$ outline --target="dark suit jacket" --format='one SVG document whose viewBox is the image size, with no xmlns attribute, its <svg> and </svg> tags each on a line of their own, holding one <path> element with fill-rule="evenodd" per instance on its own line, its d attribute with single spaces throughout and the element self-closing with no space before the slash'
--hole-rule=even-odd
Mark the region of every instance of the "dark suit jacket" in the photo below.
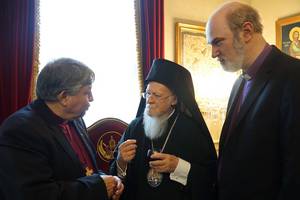
<svg viewBox="0 0 300 200">
<path fill-rule="evenodd" d="M 107 194 L 104 182 L 97 173 L 91 176 L 85 176 L 85 172 L 79 160 L 58 125 L 58 121 L 41 99 L 36 101 L 15 113 L 4 122 L 0 129 L 0 194 L 1 200 L 75 200 L 79 199 L 92 200 L 96 200 L 107 199 Z M 93 150 L 91 149 L 86 133 L 86 128 L 81 118 L 72 122 L 88 148 L 87 149 L 90 153 L 91 157 L 95 163 Z"/>
<path fill-rule="evenodd" d="M 226 119 L 223 128 L 220 141 L 219 171 L 218 182 L 220 200 L 289 200 L 299 196 L 300 180 L 300 61 L 282 53 L 276 47 L 272 46 L 272 51 L 266 58 L 258 72 L 253 84 L 241 108 L 234 126 L 227 140 L 225 138 L 225 134 L 228 130 L 231 119 L 234 106 L 236 102 L 236 95 L 241 82 L 241 78 L 237 80 L 234 86 L 230 97 Z"/>
</svg>

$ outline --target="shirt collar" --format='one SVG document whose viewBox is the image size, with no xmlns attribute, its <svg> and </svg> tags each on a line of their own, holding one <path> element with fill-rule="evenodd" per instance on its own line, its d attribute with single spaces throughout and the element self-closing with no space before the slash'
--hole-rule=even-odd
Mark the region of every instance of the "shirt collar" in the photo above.
<svg viewBox="0 0 300 200">
<path fill-rule="evenodd" d="M 244 72 L 242 76 L 248 81 L 248 80 L 255 79 L 257 73 L 261 66 L 263 62 L 267 56 L 271 51 L 272 49 L 271 45 L 270 45 L 267 43 L 264 48 L 262 52 L 259 55 L 251 66 Z"/>
</svg>

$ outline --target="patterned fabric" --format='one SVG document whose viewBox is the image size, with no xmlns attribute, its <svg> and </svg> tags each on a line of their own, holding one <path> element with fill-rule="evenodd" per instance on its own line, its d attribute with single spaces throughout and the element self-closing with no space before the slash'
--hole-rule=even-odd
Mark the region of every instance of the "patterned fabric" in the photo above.
<svg viewBox="0 0 300 200">
<path fill-rule="evenodd" d="M 105 118 L 98 121 L 89 127 L 88 128 L 88 134 L 95 148 L 97 153 L 97 157 L 96 159 L 98 166 L 100 166 L 102 171 L 106 172 L 107 174 L 109 171 L 109 164 L 112 159 L 113 159 L 113 155 L 115 148 L 128 125 L 127 123 L 121 120 L 114 118 Z"/>
</svg>

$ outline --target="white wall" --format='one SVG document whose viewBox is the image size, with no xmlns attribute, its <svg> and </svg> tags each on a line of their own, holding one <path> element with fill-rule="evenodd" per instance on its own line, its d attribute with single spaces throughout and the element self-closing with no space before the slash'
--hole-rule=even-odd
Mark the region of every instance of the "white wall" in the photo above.
<svg viewBox="0 0 300 200">
<path fill-rule="evenodd" d="M 276 43 L 276 39 L 275 24 L 276 20 L 282 18 L 294 15 L 300 13 L 300 0 L 263 0 L 265 1 L 259 0 L 252 0 L 251 5 L 257 9 L 260 14 L 262 18 L 262 22 L 264 26 L 264 30 L 263 34 L 266 39 L 269 43 L 274 44 Z"/>
</svg>

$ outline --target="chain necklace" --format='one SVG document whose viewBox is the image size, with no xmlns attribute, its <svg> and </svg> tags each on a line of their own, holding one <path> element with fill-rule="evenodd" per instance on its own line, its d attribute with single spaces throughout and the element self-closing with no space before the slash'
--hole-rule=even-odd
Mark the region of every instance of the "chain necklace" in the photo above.
<svg viewBox="0 0 300 200">
<path fill-rule="evenodd" d="M 150 168 L 147 174 L 147 178 L 148 184 L 152 187 L 157 187 L 162 183 L 163 175 L 164 174 L 155 171 L 154 169 Z M 163 145 L 161 150 L 158 152 L 162 153 L 164 150 L 169 138 L 171 133 L 178 118 L 179 114 L 180 113 L 178 113 L 170 129 Z M 151 140 L 151 145 L 153 153 L 154 151 L 154 149 L 153 140 Z M 170 115 L 171 116 L 173 113 Z"/>
<path fill-rule="evenodd" d="M 170 136 L 176 122 L 178 118 L 179 114 L 178 113 L 170 129 L 163 145 L 161 150 L 158 152 L 162 153 L 164 150 Z M 153 153 L 154 151 L 154 149 L 153 140 L 151 140 L 151 145 Z"/>
</svg>

